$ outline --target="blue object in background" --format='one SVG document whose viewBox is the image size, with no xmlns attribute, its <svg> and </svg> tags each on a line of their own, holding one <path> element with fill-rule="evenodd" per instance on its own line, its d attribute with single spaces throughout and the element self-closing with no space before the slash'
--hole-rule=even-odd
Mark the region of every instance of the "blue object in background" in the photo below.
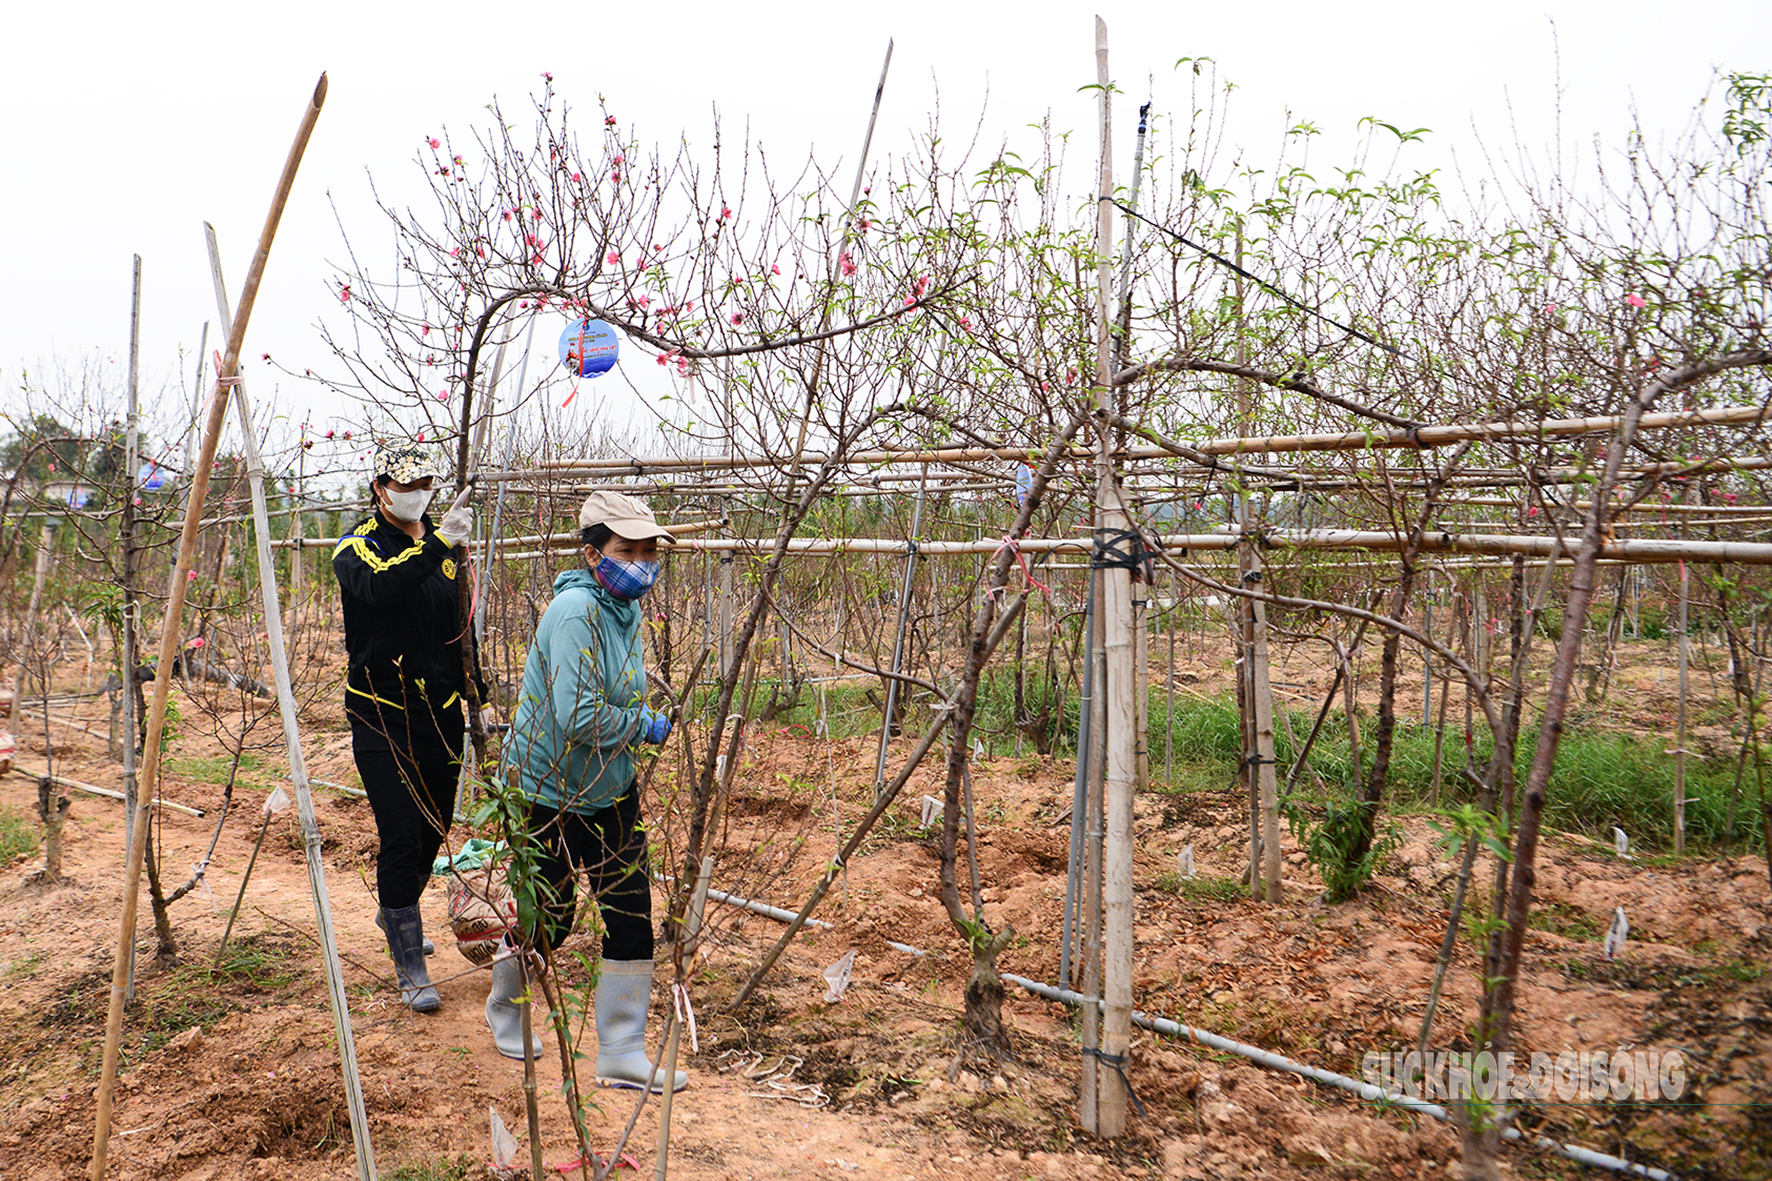
<svg viewBox="0 0 1772 1181">
<path fill-rule="evenodd" d="M 591 378 L 600 376 L 615 367 L 619 349 L 619 335 L 610 325 L 598 320 L 581 320 L 570 323 L 560 337 L 559 353 L 562 364 L 574 377 Z"/>
<path fill-rule="evenodd" d="M 141 491 L 156 492 L 166 487 L 168 480 L 168 474 L 162 466 L 153 461 L 147 461 L 142 464 L 137 474 L 137 485 Z"/>
</svg>

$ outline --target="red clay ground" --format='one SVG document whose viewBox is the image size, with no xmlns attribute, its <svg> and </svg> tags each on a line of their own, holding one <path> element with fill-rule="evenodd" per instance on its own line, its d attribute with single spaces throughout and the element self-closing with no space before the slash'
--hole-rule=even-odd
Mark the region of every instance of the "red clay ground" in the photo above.
<svg viewBox="0 0 1772 1181">
<path fill-rule="evenodd" d="M 670 1173 L 677 1179 L 966 1176 L 981 1181 L 1055 1177 L 1290 1178 L 1458 1175 L 1458 1147 L 1451 1129 L 1191 1046 L 1139 1033 L 1132 1079 L 1148 1113 L 1118 1142 L 1095 1141 L 1075 1126 L 1076 1041 L 1070 1012 L 1012 989 L 1005 1011 L 1018 1058 L 983 1076 L 950 1072 L 967 957 L 936 901 L 935 845 L 915 825 L 935 768 L 923 771 L 818 914 L 836 927 L 801 938 L 742 1012 L 726 1006 L 781 925 L 716 906 L 705 960 L 692 976 L 701 1051 L 683 1054 L 695 1081 L 675 1102 Z M 1682 1047 L 1692 1060 L 1694 1107 L 1538 1108 L 1526 1119 L 1543 1131 L 1698 1177 L 1772 1176 L 1772 1106 L 1772 1062 L 1769 896 L 1763 859 L 1622 862 L 1588 839 L 1556 837 L 1540 863 L 1541 927 L 1530 935 L 1519 1044 L 1534 1050 Z M 209 970 L 277 760 L 267 755 L 224 830 L 207 882 L 172 910 L 184 964 L 156 970 L 151 923 L 141 924 L 139 998 L 129 1011 L 110 1151 L 112 1178 L 341 1178 L 355 1175 L 331 1023 L 313 943 L 314 916 L 292 811 L 273 821 L 235 929 L 228 971 Z M 1452 871 L 1418 820 L 1374 887 L 1352 904 L 1323 906 L 1314 873 L 1289 843 L 1286 901 L 1277 907 L 1227 897 L 1222 883 L 1241 869 L 1240 801 L 1227 792 L 1139 801 L 1136 1006 L 1349 1074 L 1365 1052 L 1412 1044 L 1443 928 Z M 0 957 L 0 1181 L 85 1177 L 121 888 L 122 806 L 76 794 L 67 834 L 68 886 L 26 886 L 36 854 L 5 867 Z M 441 885 L 424 901 L 444 1010 L 414 1017 L 397 1004 L 367 882 L 376 838 L 367 805 L 319 788 L 319 818 L 364 1087 L 382 1177 L 483 1177 L 489 1105 L 522 1136 L 521 1067 L 494 1054 L 480 1012 L 487 984 L 446 938 Z M 745 754 L 715 885 L 795 908 L 869 798 L 874 739 L 817 741 L 764 730 Z M 1019 932 L 1000 966 L 1035 979 L 1056 980 L 1071 767 L 1031 757 L 986 761 L 976 775 L 982 878 L 990 921 Z M 1456 1047 L 1474 1011 L 1477 961 L 1462 941 L 1437 1028 L 1436 1042 Z M 208 841 L 213 822 L 166 814 L 160 828 L 168 884 L 182 881 Z M 575 1156 L 553 1052 L 540 1068 L 544 1159 L 563 1163 Z M 101 739 L 57 731 L 59 772 L 94 784 L 121 785 Z M 349 741 L 333 708 L 306 737 L 311 775 L 351 783 Z M 606 1151 L 631 1113 L 631 1098 L 594 1091 L 593 1140 Z M 822 968 L 853 947 L 859 951 L 848 997 L 827 1006 Z M 1604 960 L 1598 940 L 1617 905 L 1630 914 L 1633 939 L 1618 963 Z M 1589 1176 L 1557 1158 L 1514 1148 L 1509 1167 L 1527 1176 Z M 166 798 L 214 808 L 219 788 L 172 772 Z M 35 783 L 17 773 L 0 780 L 0 808 L 34 813 Z M 659 1126 L 649 1106 L 628 1149 L 642 1171 L 651 1170 Z M 1202 881 L 1185 886 L 1174 873 L 1176 852 L 1194 843 Z M 1283 674 L 1310 693 L 1328 685 L 1314 669 Z M 40 765 L 43 745 L 21 737 L 20 761 Z M 215 753 L 193 733 L 174 755 Z M 1201 688 L 1211 691 L 1223 669 L 1200 663 Z M 888 939 L 928 950 L 920 959 L 888 947 Z"/>
</svg>

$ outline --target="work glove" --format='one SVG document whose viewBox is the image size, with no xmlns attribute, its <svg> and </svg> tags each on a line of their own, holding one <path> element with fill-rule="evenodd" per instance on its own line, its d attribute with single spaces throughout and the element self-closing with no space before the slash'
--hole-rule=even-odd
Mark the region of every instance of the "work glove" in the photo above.
<svg viewBox="0 0 1772 1181">
<path fill-rule="evenodd" d="M 656 745 L 664 744 L 672 730 L 672 723 L 669 716 L 646 706 L 641 709 L 638 730 L 638 737 L 645 742 Z"/>
<path fill-rule="evenodd" d="M 448 509 L 437 529 L 438 535 L 452 548 L 465 542 L 473 533 L 473 511 L 467 502 L 474 488 L 470 485 L 465 487 Z"/>
</svg>

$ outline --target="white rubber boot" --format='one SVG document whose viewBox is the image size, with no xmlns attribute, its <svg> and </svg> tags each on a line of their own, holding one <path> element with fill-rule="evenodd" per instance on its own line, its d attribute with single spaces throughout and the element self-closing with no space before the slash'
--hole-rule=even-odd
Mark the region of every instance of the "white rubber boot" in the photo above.
<svg viewBox="0 0 1772 1181">
<path fill-rule="evenodd" d="M 513 951 L 507 942 L 501 944 L 493 963 L 491 988 L 485 1007 L 485 1018 L 492 1032 L 495 1046 L 501 1055 L 520 1061 L 524 1059 L 522 1023 L 522 1006 L 531 1003 L 525 993 L 524 976 L 518 956 L 522 953 Z M 531 1046 L 532 1058 L 539 1060 L 543 1052 L 542 1043 L 533 1028 L 534 1020 L 532 1015 Z"/>
<path fill-rule="evenodd" d="M 650 1005 L 653 961 L 602 961 L 595 993 L 595 1022 L 598 1036 L 597 1079 L 599 1085 L 639 1089 L 649 1086 L 654 1094 L 664 1092 L 663 1068 L 655 1072 L 645 1048 L 645 1030 Z M 689 1082 L 684 1071 L 676 1071 L 670 1085 L 673 1092 L 683 1090 Z"/>
</svg>

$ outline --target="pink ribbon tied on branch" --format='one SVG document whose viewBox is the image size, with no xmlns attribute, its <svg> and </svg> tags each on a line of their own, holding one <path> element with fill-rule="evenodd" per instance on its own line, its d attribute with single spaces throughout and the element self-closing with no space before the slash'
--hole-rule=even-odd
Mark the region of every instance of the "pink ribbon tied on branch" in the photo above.
<svg viewBox="0 0 1772 1181">
<path fill-rule="evenodd" d="M 1020 549 L 1017 539 L 1013 535 L 1005 534 L 1000 545 L 993 553 L 993 559 L 1007 550 L 1018 564 L 1026 582 L 1030 586 L 1036 588 L 1050 596 L 1050 589 L 1034 577 L 1025 556 Z M 990 588 L 989 594 L 994 596 L 1007 588 L 1003 586 Z"/>
</svg>

